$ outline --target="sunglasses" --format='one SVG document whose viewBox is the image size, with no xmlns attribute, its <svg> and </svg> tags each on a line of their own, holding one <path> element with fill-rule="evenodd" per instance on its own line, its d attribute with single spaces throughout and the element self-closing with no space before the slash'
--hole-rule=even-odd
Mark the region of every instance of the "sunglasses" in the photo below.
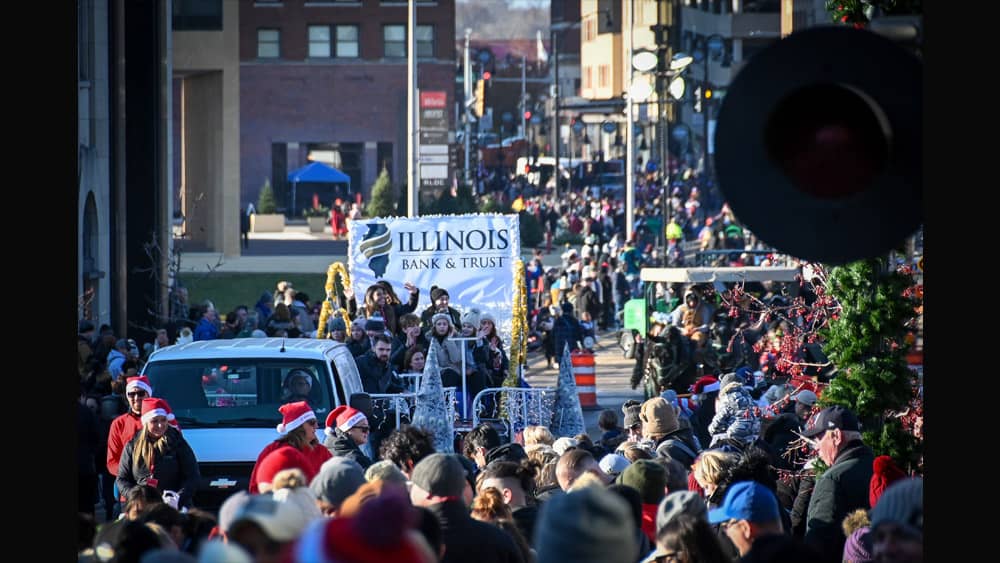
<svg viewBox="0 0 1000 563">
<path fill-rule="evenodd" d="M 127 397 L 132 398 L 145 398 L 148 394 L 144 391 L 139 391 L 135 392 L 129 392 L 127 393 Z"/>
</svg>

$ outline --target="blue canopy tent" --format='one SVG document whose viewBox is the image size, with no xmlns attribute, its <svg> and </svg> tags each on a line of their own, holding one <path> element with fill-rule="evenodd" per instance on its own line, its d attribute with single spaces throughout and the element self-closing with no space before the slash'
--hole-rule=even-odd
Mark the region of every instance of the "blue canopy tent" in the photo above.
<svg viewBox="0 0 1000 563">
<path fill-rule="evenodd" d="M 325 183 L 346 183 L 348 192 L 350 192 L 350 186 L 351 180 L 349 176 L 338 170 L 330 166 L 320 162 L 311 162 L 311 163 L 288 174 L 288 181 L 292 183 L 292 193 L 291 212 L 294 217 L 296 210 L 296 188 L 298 183 L 302 182 Z"/>
</svg>

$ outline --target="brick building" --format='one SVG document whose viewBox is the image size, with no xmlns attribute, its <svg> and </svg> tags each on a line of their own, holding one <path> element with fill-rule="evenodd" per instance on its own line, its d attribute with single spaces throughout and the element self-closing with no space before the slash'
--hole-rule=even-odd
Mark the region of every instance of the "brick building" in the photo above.
<svg viewBox="0 0 1000 563">
<path fill-rule="evenodd" d="M 240 205 L 256 200 L 265 178 L 270 178 L 281 208 L 290 205 L 286 174 L 308 163 L 310 158 L 328 163 L 351 177 L 352 192 L 360 191 L 365 199 L 382 166 L 388 169 L 395 185 L 401 185 L 406 176 L 407 60 L 407 1 L 368 0 L 315 2 L 306 0 L 262 1 L 241 1 L 239 32 L 240 90 Z M 418 89 L 446 92 L 448 109 L 454 105 L 455 53 L 455 0 L 417 2 Z M 296 209 L 308 204 L 320 186 L 298 187 Z M 328 205 L 334 194 L 322 191 L 321 203 Z M 447 115 L 451 129 L 454 116 Z"/>
</svg>

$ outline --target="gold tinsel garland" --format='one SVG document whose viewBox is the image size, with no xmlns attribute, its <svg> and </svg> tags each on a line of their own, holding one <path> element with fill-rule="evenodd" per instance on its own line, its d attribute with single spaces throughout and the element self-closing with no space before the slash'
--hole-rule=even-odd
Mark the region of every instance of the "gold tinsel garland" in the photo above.
<svg viewBox="0 0 1000 563">
<path fill-rule="evenodd" d="M 317 331 L 317 338 L 322 339 L 327 337 L 326 328 L 330 315 L 334 313 L 333 305 L 336 294 L 336 288 L 335 281 L 338 274 L 341 278 L 341 284 L 343 288 L 350 287 L 350 277 L 344 265 L 340 262 L 335 262 L 328 267 L 327 278 L 325 285 L 326 298 L 322 306 Z M 350 336 L 351 324 L 345 307 L 340 307 L 337 311 L 343 319 L 345 324 L 347 335 Z"/>
<path fill-rule="evenodd" d="M 509 358 L 509 371 L 503 383 L 503 387 L 519 387 L 519 368 L 526 363 L 526 343 L 527 331 L 526 296 L 524 291 L 525 277 L 525 266 L 523 260 L 517 259 L 514 265 L 514 278 L 512 319 L 511 328 L 511 342 Z M 506 396 L 501 402 L 500 417 L 506 417 Z"/>
</svg>

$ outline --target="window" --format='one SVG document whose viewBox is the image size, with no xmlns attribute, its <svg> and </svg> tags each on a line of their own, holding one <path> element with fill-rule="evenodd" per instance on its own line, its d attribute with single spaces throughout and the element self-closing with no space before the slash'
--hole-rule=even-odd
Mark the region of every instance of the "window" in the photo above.
<svg viewBox="0 0 1000 563">
<path fill-rule="evenodd" d="M 583 79 L 583 88 L 588 89 L 592 88 L 593 83 L 592 78 L 592 67 L 587 66 L 585 69 Z"/>
<path fill-rule="evenodd" d="M 389 58 L 401 58 L 407 56 L 406 49 L 406 26 L 402 25 L 386 25 L 383 27 L 384 41 L 384 57 Z"/>
<path fill-rule="evenodd" d="M 384 58 L 401 58 L 407 56 L 407 25 L 387 25 L 383 27 L 384 41 Z M 430 25 L 416 25 L 416 53 L 418 58 L 433 58 L 435 54 L 434 47 L 434 27 Z"/>
<path fill-rule="evenodd" d="M 273 29 L 258 29 L 258 47 L 257 54 L 258 58 L 276 58 L 280 57 L 280 31 Z"/>
<path fill-rule="evenodd" d="M 197 359 L 156 362 L 148 364 L 146 372 L 157 391 L 157 396 L 166 399 L 176 414 L 183 429 L 231 423 L 249 427 L 273 427 L 280 419 L 278 408 L 281 404 L 302 399 L 295 393 L 308 392 L 306 399 L 321 421 L 332 407 L 333 400 L 326 363 L 316 360 L 286 360 L 228 358 L 224 359 Z M 289 377 L 292 371 L 307 375 L 311 384 L 304 389 L 293 387 L 294 379 Z"/>
<path fill-rule="evenodd" d="M 177 0 L 173 1 L 172 25 L 174 31 L 191 31 L 222 30 L 222 0 Z"/>
<path fill-rule="evenodd" d="M 589 14 L 583 22 L 582 37 L 583 42 L 591 41 L 595 39 L 597 34 L 596 30 L 597 24 L 596 17 Z"/>
<path fill-rule="evenodd" d="M 359 28 L 355 25 L 338 25 L 336 28 L 336 47 L 335 56 L 341 58 L 355 58 L 359 57 Z"/>
<path fill-rule="evenodd" d="M 600 65 L 598 68 L 598 87 L 605 87 L 609 85 L 609 69 L 608 65 Z"/>
<path fill-rule="evenodd" d="M 308 57 L 313 58 L 329 58 L 331 54 L 330 26 L 308 26 Z"/>
<path fill-rule="evenodd" d="M 432 25 L 417 25 L 415 29 L 416 39 L 416 52 L 418 58 L 433 58 L 435 54 L 434 51 L 434 29 Z"/>
</svg>

